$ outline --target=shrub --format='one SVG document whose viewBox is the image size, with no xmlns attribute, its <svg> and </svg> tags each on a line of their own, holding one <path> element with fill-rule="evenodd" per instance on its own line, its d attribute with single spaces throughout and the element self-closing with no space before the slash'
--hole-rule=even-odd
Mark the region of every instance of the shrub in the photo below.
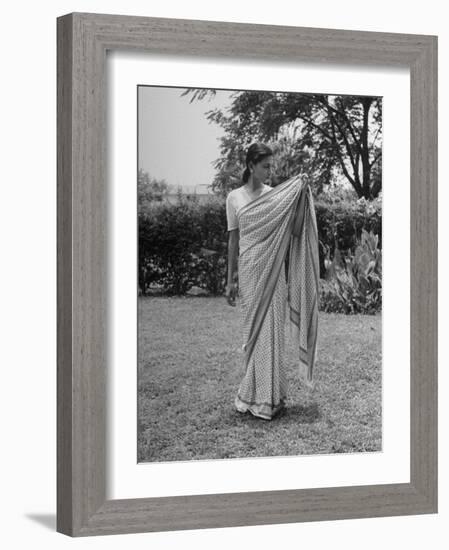
<svg viewBox="0 0 449 550">
<path fill-rule="evenodd" d="M 336 249 L 343 251 L 354 251 L 357 243 L 360 239 L 363 230 L 370 231 L 379 236 L 379 248 L 382 248 L 382 220 L 381 199 L 369 202 L 363 198 L 356 201 L 341 200 L 330 203 L 317 200 L 315 206 L 319 238 L 320 256 L 320 277 L 325 277 L 326 268 L 325 259 L 329 251 L 333 255 Z"/>
<path fill-rule="evenodd" d="M 221 202 L 213 199 L 204 204 L 183 199 L 177 204 L 162 203 L 154 204 L 139 216 L 139 288 L 141 293 L 146 294 L 154 284 L 167 294 L 184 294 L 193 286 L 198 286 L 214 294 L 223 293 L 225 281 L 227 237 L 225 214 Z"/>
<path fill-rule="evenodd" d="M 139 214 L 139 291 L 145 294 L 155 287 L 168 294 L 185 294 L 193 286 L 197 286 L 213 294 L 222 294 L 226 283 L 227 249 L 227 239 L 225 201 L 221 198 L 212 197 L 205 203 L 185 199 L 181 194 L 176 205 L 168 202 L 149 203 Z M 315 201 L 319 238 L 320 277 L 326 277 L 326 259 L 342 254 L 348 257 L 354 252 L 363 230 L 370 231 L 379 236 L 379 249 L 381 245 L 381 214 L 380 201 L 368 202 L 364 200 L 349 201 L 345 195 L 331 202 L 328 196 L 324 201 Z M 330 292 L 327 288 L 325 303 L 331 303 Z"/>
<path fill-rule="evenodd" d="M 357 313 L 364 313 L 373 314 L 381 310 L 382 302 L 382 269 L 381 252 L 378 246 L 378 237 L 373 232 L 362 231 L 361 241 L 357 244 L 354 254 L 348 254 L 344 258 L 339 249 L 335 249 L 334 258 L 330 260 L 329 250 L 326 259 L 326 278 L 320 281 L 320 308 L 324 311 L 350 314 Z"/>
</svg>

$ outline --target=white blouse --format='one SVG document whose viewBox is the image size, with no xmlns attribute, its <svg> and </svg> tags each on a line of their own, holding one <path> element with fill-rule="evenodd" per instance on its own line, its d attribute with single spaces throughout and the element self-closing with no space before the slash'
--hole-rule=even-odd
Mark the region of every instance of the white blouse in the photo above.
<svg viewBox="0 0 449 550">
<path fill-rule="evenodd" d="M 261 195 L 272 189 L 269 185 L 262 184 L 262 190 L 255 193 L 249 191 L 245 185 L 231 191 L 228 195 L 226 201 L 227 229 L 230 231 L 238 228 L 238 221 L 237 212 L 244 206 Z"/>
</svg>

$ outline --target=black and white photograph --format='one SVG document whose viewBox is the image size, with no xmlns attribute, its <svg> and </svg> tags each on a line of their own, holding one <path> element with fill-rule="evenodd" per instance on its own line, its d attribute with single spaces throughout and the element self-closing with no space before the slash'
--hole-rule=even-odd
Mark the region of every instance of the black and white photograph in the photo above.
<svg viewBox="0 0 449 550">
<path fill-rule="evenodd" d="M 138 86 L 137 218 L 138 222 L 138 395 L 138 462 L 158 462 L 372 452 L 382 452 L 382 97 L 297 92 L 173 87 L 142 85 Z"/>
</svg>

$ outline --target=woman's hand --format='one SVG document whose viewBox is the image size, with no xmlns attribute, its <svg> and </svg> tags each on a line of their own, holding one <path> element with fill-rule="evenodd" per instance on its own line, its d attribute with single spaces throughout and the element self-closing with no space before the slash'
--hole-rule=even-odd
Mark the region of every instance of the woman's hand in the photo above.
<svg viewBox="0 0 449 550">
<path fill-rule="evenodd" d="M 234 306 L 236 305 L 235 302 L 237 291 L 237 283 L 233 282 L 228 284 L 226 287 L 225 295 L 228 303 L 229 305 Z"/>
</svg>

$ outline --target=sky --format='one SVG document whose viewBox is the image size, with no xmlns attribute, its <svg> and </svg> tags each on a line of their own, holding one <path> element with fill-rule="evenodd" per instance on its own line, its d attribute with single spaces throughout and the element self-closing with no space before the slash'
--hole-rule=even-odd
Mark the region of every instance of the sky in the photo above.
<svg viewBox="0 0 449 550">
<path fill-rule="evenodd" d="M 206 188 L 212 181 L 216 171 L 211 164 L 220 156 L 219 148 L 220 138 L 224 133 L 221 127 L 207 120 L 205 112 L 217 108 L 223 109 L 230 105 L 231 90 L 217 90 L 216 97 L 210 100 L 208 98 L 190 103 L 191 95 L 180 97 L 185 88 L 153 86 L 138 86 L 138 167 L 149 173 L 150 177 L 166 180 L 176 191 L 179 185 L 186 192 L 207 192 Z"/>
<path fill-rule="evenodd" d="M 207 120 L 206 113 L 217 108 L 224 110 L 230 106 L 233 90 L 217 90 L 216 96 L 190 102 L 192 95 L 181 96 L 186 87 L 138 86 L 138 167 L 148 173 L 151 178 L 164 179 L 171 187 L 174 194 L 180 186 L 185 193 L 204 193 L 213 181 L 215 170 L 212 163 L 220 157 L 220 139 L 224 134 L 223 128 Z M 336 179 L 346 186 L 350 185 L 346 179 L 336 171 Z"/>
</svg>

